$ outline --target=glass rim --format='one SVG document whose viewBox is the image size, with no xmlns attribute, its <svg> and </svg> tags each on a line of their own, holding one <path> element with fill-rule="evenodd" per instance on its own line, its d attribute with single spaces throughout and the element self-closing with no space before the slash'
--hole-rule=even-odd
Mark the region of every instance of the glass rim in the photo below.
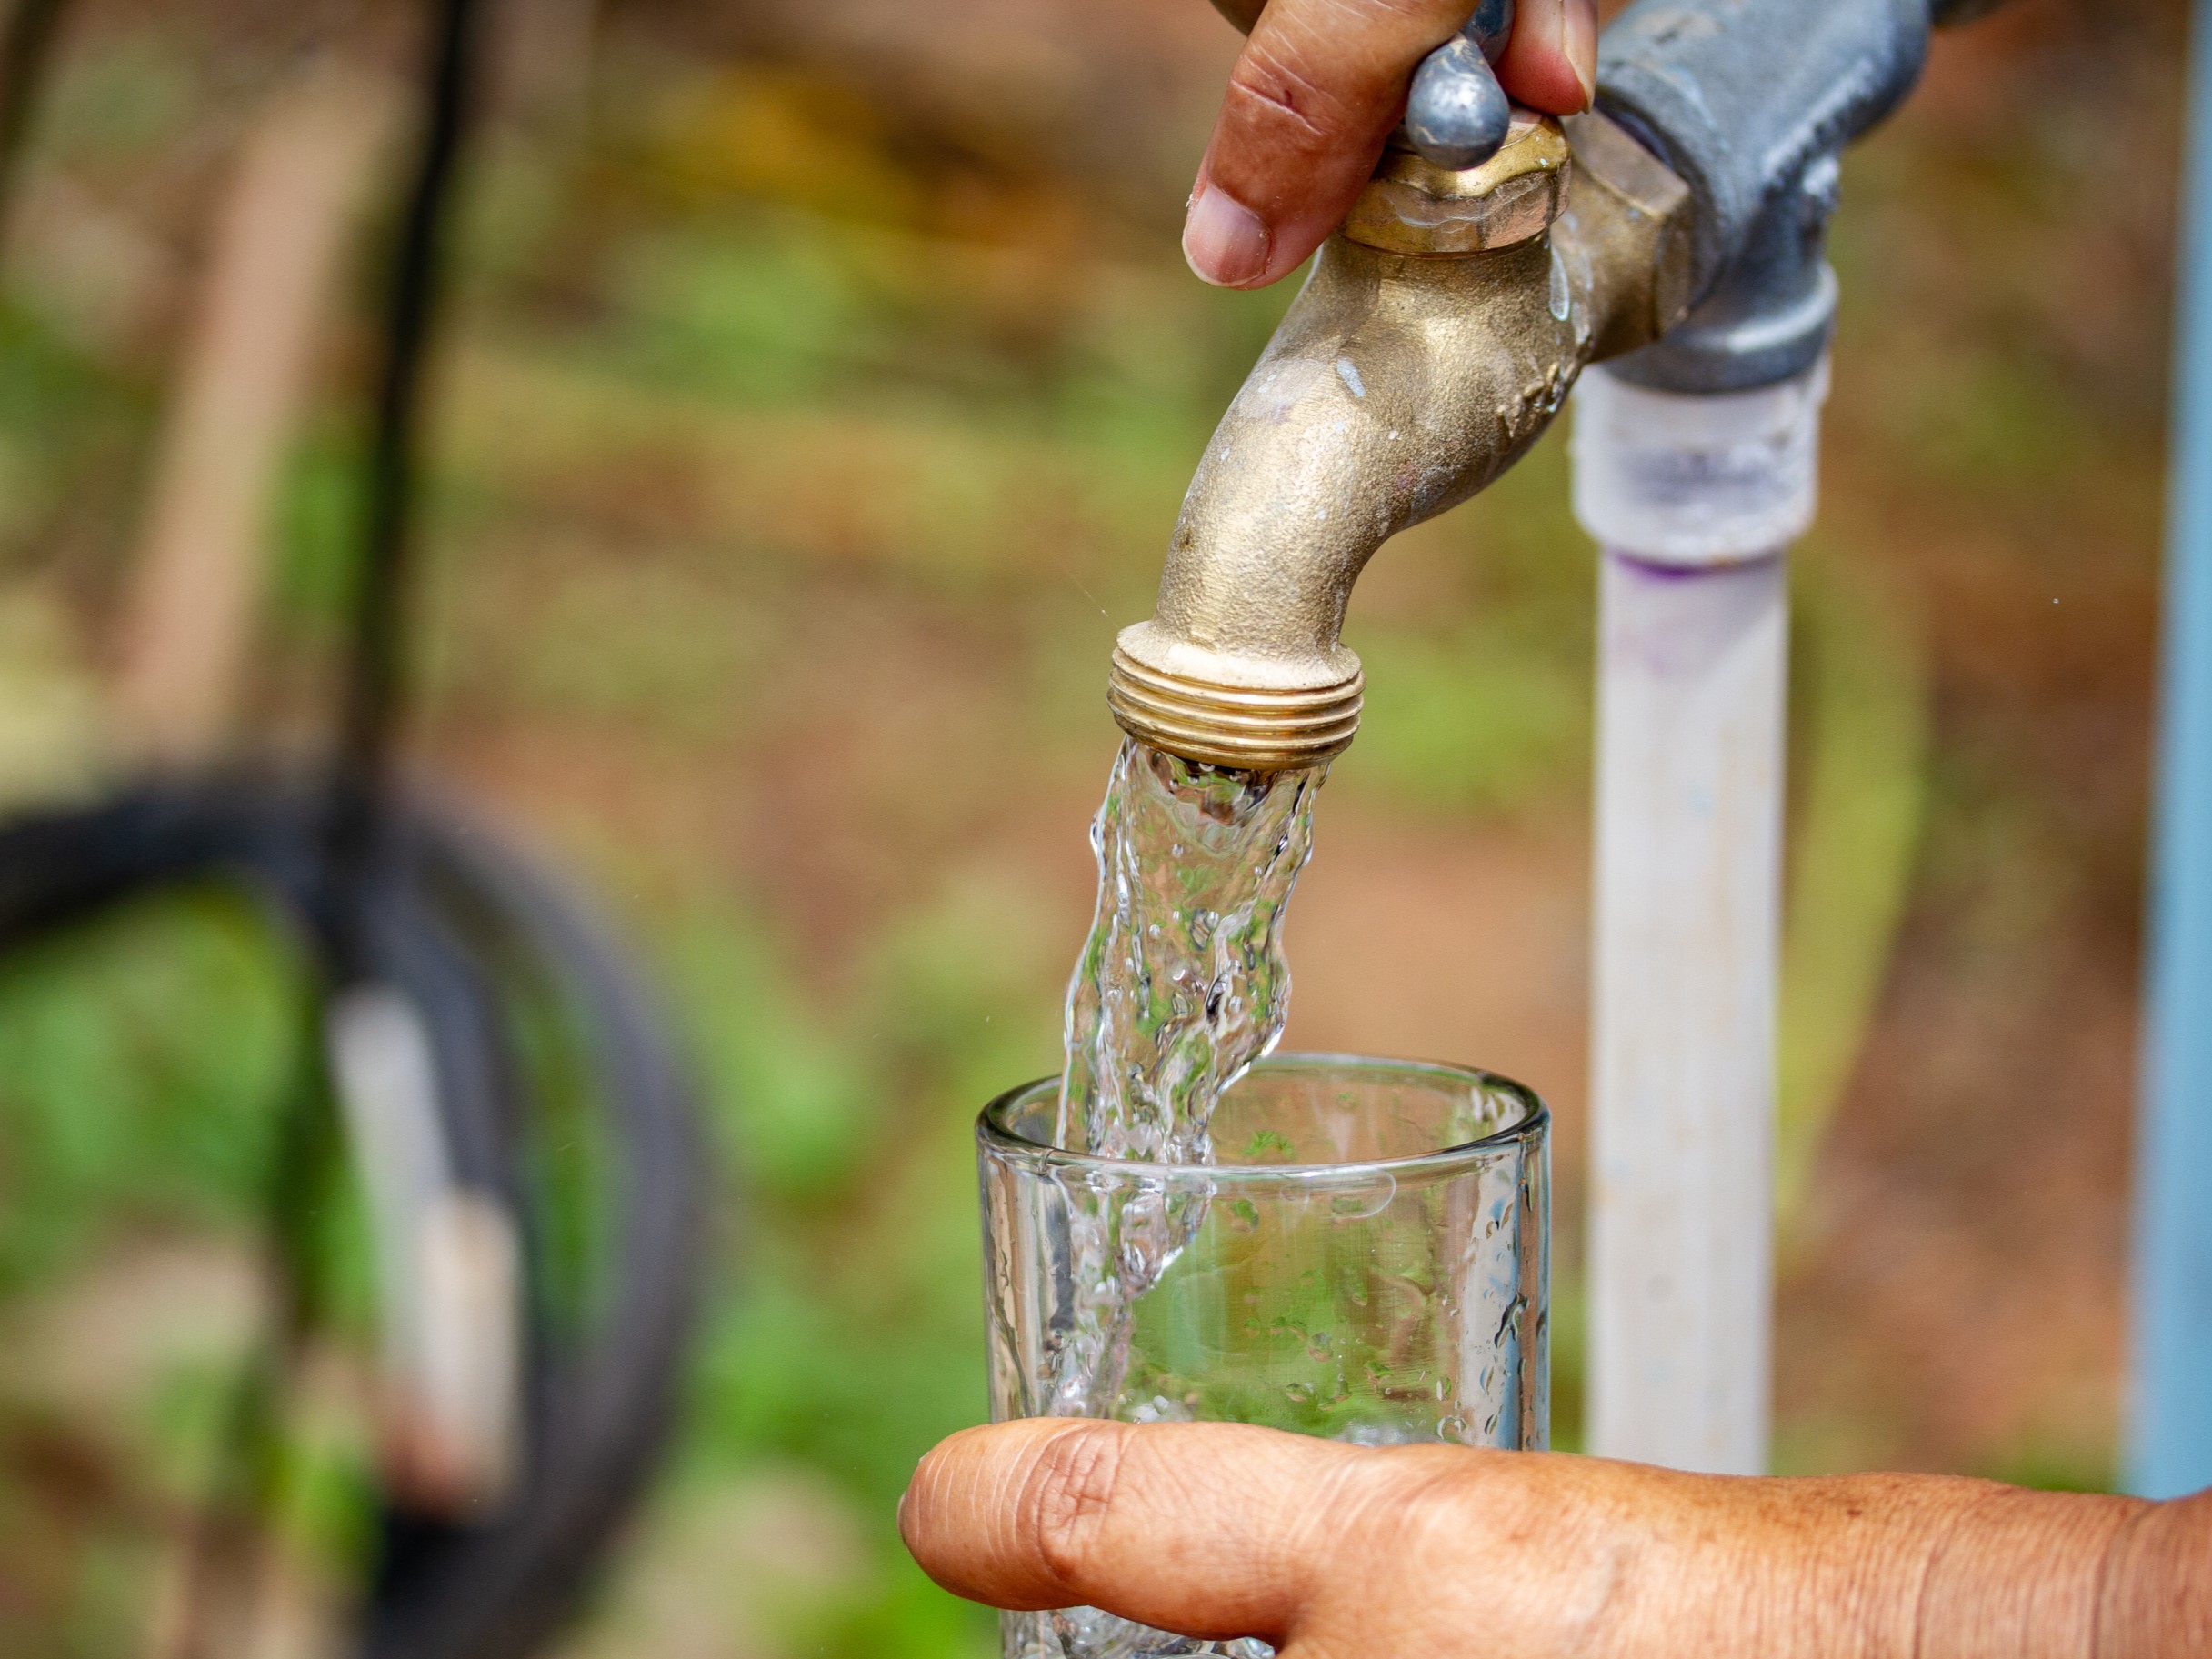
<svg viewBox="0 0 2212 1659">
<path fill-rule="evenodd" d="M 1455 1063 L 1331 1053 L 1296 1053 L 1269 1056 L 1255 1064 L 1251 1072 L 1414 1073 L 1448 1080 L 1455 1085 L 1506 1094 L 1519 1101 L 1524 1110 L 1514 1122 L 1476 1139 L 1405 1156 L 1319 1164 L 1188 1164 L 1103 1157 L 1042 1144 L 1014 1133 L 999 1120 L 1003 1113 L 1061 1082 L 1058 1074 L 1038 1078 L 1002 1093 L 985 1106 L 976 1120 L 976 1138 L 981 1145 L 1052 1168 L 1179 1184 L 1320 1183 L 1375 1174 L 1400 1176 L 1456 1173 L 1490 1154 L 1511 1149 L 1525 1151 L 1545 1140 L 1552 1122 L 1549 1108 L 1536 1090 L 1499 1074 Z"/>
</svg>

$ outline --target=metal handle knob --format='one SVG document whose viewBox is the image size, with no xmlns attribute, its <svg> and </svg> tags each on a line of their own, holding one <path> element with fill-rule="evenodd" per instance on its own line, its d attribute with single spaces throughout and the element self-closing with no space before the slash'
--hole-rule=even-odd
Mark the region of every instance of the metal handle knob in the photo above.
<svg viewBox="0 0 2212 1659">
<path fill-rule="evenodd" d="M 1492 68 L 1511 38 L 1516 0 L 1481 0 L 1459 35 L 1431 53 L 1416 71 L 1412 81 L 1404 128 L 1406 137 L 1424 158 L 1440 167 L 1457 171 L 1480 165 L 1499 152 L 1512 125 L 1512 105 Z"/>
</svg>

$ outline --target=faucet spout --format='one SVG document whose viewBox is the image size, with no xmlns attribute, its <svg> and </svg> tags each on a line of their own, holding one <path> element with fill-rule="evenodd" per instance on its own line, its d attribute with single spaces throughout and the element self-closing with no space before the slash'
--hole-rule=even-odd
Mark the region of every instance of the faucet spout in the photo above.
<svg viewBox="0 0 2212 1659">
<path fill-rule="evenodd" d="M 1560 123 L 1521 113 L 1504 148 L 1484 166 L 1451 173 L 1394 147 L 1343 227 L 1324 247 L 1306 285 L 1202 456 L 1174 534 L 1155 617 L 1121 634 L 1109 678 L 1109 704 L 1119 724 L 1139 738 L 1192 761 L 1258 772 L 1316 765 L 1346 747 L 1357 727 L 1364 682 L 1357 658 L 1340 639 L 1355 580 L 1384 540 L 1477 494 L 1522 455 L 1558 414 L 1584 365 L 1648 345 L 1681 316 L 1692 297 L 1687 186 L 1625 132 L 1600 115 Z"/>
</svg>

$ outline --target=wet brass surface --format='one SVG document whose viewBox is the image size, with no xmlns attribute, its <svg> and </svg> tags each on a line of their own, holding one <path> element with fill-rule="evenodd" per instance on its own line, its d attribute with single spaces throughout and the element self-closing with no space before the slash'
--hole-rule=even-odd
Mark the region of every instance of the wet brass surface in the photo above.
<svg viewBox="0 0 2212 1659">
<path fill-rule="evenodd" d="M 1356 201 L 1341 229 L 1347 239 L 1386 251 L 1416 255 L 1456 255 L 1505 248 L 1540 235 L 1565 209 L 1572 160 L 1569 143 L 1558 119 L 1519 109 L 1506 144 L 1490 162 L 1459 172 L 1434 165 L 1399 138 L 1394 138 L 1368 185 Z"/>
<path fill-rule="evenodd" d="M 1363 681 L 1357 658 L 1340 639 L 1353 583 L 1384 539 L 1473 496 L 1521 456 L 1560 411 L 1583 365 L 1648 344 L 1681 315 L 1688 297 L 1688 195 L 1681 182 L 1603 116 L 1579 116 L 1568 128 L 1576 163 L 1556 224 L 1516 245 L 1461 255 L 1406 255 L 1335 235 L 1204 453 L 1175 531 L 1154 618 L 1122 633 L 1110 675 L 1109 704 L 1125 730 L 1185 758 L 1262 770 L 1316 763 L 1343 749 L 1356 725 Z"/>
</svg>

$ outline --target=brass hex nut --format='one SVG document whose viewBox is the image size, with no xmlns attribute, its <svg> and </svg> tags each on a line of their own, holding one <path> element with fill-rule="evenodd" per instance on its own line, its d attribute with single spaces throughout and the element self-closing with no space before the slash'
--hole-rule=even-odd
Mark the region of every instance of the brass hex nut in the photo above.
<svg viewBox="0 0 2212 1659">
<path fill-rule="evenodd" d="M 1384 251 L 1410 255 L 1462 255 L 1515 245 L 1545 233 L 1564 208 L 1572 156 L 1564 129 L 1556 118 L 1516 107 L 1508 137 L 1497 154 L 1481 166 L 1459 171 L 1437 167 L 1396 137 L 1341 228 L 1346 238 Z"/>
</svg>

